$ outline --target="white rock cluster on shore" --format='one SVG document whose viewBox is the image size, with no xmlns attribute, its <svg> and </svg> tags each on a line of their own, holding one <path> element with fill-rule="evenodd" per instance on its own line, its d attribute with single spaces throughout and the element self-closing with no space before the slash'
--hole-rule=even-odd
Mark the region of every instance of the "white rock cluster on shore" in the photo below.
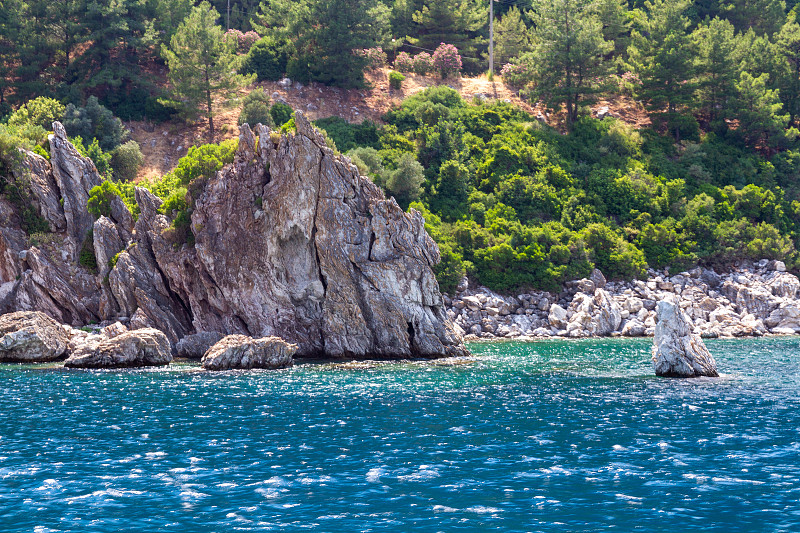
<svg viewBox="0 0 800 533">
<path fill-rule="evenodd" d="M 656 304 L 668 297 L 674 297 L 691 324 L 692 332 L 705 338 L 756 336 L 771 334 L 786 335 L 800 333 L 800 281 L 779 261 L 762 260 L 755 264 L 745 264 L 726 274 L 719 274 L 711 269 L 697 268 L 671 276 L 665 271 L 649 271 L 648 281 L 609 282 L 595 269 L 590 279 L 567 282 L 565 290 L 561 294 L 533 291 L 515 296 L 501 296 L 485 288 L 469 289 L 463 281 L 453 298 L 445 297 L 449 316 L 459 332 L 473 339 L 544 337 L 558 336 L 575 338 L 607 335 L 637 337 L 654 335 L 656 324 Z"/>
</svg>

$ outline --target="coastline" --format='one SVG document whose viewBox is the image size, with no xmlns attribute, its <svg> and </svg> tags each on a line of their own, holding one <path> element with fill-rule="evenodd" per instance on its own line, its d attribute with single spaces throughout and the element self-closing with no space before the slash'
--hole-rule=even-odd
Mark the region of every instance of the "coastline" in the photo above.
<svg viewBox="0 0 800 533">
<path fill-rule="evenodd" d="M 765 259 L 756 263 L 742 262 L 728 272 L 721 274 L 712 269 L 698 267 L 672 275 L 666 270 L 649 270 L 647 280 L 607 281 L 597 269 L 590 278 L 567 282 L 559 295 L 543 291 L 530 291 L 511 296 L 502 296 L 484 287 L 469 288 L 467 281 L 463 280 L 454 296 L 445 295 L 445 303 L 449 317 L 466 342 L 501 340 L 539 340 L 552 338 L 623 337 L 652 337 L 655 331 L 657 302 L 668 297 L 676 299 L 692 325 L 692 332 L 704 338 L 758 337 L 768 335 L 794 335 L 800 333 L 800 279 L 788 272 L 783 262 Z"/>
</svg>

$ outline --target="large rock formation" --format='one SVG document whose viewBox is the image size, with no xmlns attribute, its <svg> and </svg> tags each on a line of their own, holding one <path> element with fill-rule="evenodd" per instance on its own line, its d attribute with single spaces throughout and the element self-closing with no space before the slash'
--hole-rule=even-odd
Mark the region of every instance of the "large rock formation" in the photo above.
<svg viewBox="0 0 800 533">
<path fill-rule="evenodd" d="M 140 214 L 136 223 L 122 201 L 114 200 L 110 215 L 96 221 L 85 211 L 90 188 L 101 181 L 91 161 L 80 156 L 68 142 L 60 124 L 54 124 L 55 134 L 51 138 L 51 164 L 34 154 L 27 155 L 38 178 L 37 207 L 55 231 L 49 243 L 30 248 L 12 220 L 0 222 L 0 312 L 28 309 L 42 310 L 60 321 L 79 326 L 88 322 L 119 319 L 132 328 L 152 327 L 164 332 L 172 344 L 188 335 L 206 331 L 262 337 L 278 336 L 298 345 L 298 356 L 403 358 L 463 355 L 468 353 L 449 322 L 432 268 L 440 260 L 437 246 L 424 230 L 424 220 L 418 212 L 405 213 L 349 162 L 328 148 L 324 139 L 300 113 L 296 114 L 297 134 L 279 135 L 260 125 L 255 134 L 244 124 L 235 161 L 204 183 L 192 182 L 194 207 L 191 219 L 194 247 L 175 240 L 168 216 L 159 213 L 161 200 L 145 189 L 135 189 Z M 91 273 L 77 264 L 77 254 L 89 229 L 93 229 L 93 246 L 99 270 Z"/>
<path fill-rule="evenodd" d="M 57 359 L 66 353 L 69 341 L 69 337 L 61 324 L 45 314 L 40 312 L 23 312 L 8 313 L 0 317 L 0 361 L 11 362 L 44 362 Z"/>
<path fill-rule="evenodd" d="M 293 356 L 297 350 L 297 345 L 291 344 L 277 337 L 270 337 L 255 339 L 241 335 L 229 335 L 212 346 L 204 355 L 202 359 L 202 367 L 209 370 L 250 369 L 256 368 L 265 369 L 277 369 L 291 367 L 293 363 Z"/>
<path fill-rule="evenodd" d="M 657 322 L 654 339 L 653 357 L 656 376 L 685 378 L 705 376 L 714 377 L 718 376 L 716 362 L 699 336 L 692 334 L 690 323 L 677 303 L 673 299 L 658 301 L 657 310 Z"/>
</svg>

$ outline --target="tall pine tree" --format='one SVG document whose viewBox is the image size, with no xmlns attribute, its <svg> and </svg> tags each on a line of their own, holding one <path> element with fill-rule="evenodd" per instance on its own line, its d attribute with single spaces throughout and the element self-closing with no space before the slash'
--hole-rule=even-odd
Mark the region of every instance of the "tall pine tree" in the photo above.
<svg viewBox="0 0 800 533">
<path fill-rule="evenodd" d="M 629 66 L 639 77 L 641 84 L 636 95 L 642 99 L 653 116 L 666 121 L 678 139 L 681 135 L 678 117 L 678 112 L 691 103 L 695 89 L 694 78 L 694 60 L 696 53 L 688 31 L 691 22 L 684 13 L 690 4 L 689 0 L 646 0 L 645 5 L 645 12 L 639 15 L 636 28 L 632 32 L 631 45 L 629 49 Z"/>
<path fill-rule="evenodd" d="M 778 74 L 776 80 L 785 109 L 790 113 L 790 123 L 794 124 L 800 113 L 800 26 L 796 19 L 796 14 L 793 10 L 780 31 L 775 37 L 775 45 L 783 67 Z"/>
<path fill-rule="evenodd" d="M 512 59 L 521 56 L 523 53 L 528 51 L 531 45 L 529 31 L 523 20 L 521 11 L 514 5 L 495 24 L 495 41 L 494 50 L 496 67 L 501 67 Z"/>
<path fill-rule="evenodd" d="M 389 10 L 383 3 L 366 0 L 271 0 L 262 2 L 259 14 L 253 22 L 253 26 L 261 33 L 275 37 L 277 41 L 287 43 L 290 58 L 287 70 L 290 77 L 304 81 L 314 81 L 345 87 L 360 87 L 364 84 L 363 73 L 367 60 L 355 52 L 360 49 L 373 47 L 388 39 Z"/>
<path fill-rule="evenodd" d="M 699 110 L 707 116 L 710 123 L 725 117 L 729 101 L 736 93 L 735 86 L 738 80 L 741 66 L 741 59 L 740 50 L 733 25 L 727 20 L 716 18 L 702 25 L 692 34 L 698 53 L 696 64 L 698 79 L 698 99 L 700 103 Z"/>
<path fill-rule="evenodd" d="M 485 68 L 481 55 L 484 51 L 487 40 L 485 36 L 488 24 L 488 12 L 484 5 L 477 0 L 424 0 L 421 9 L 414 13 L 415 33 L 409 41 L 416 46 L 434 51 L 441 43 L 453 44 L 460 52 L 465 70 L 472 73 L 480 72 Z"/>
<path fill-rule="evenodd" d="M 169 78 L 177 101 L 182 103 L 185 116 L 192 117 L 199 115 L 207 117 L 209 128 L 209 141 L 213 142 L 215 134 L 214 118 L 215 102 L 217 98 L 229 98 L 240 88 L 253 80 L 254 76 L 247 78 L 236 73 L 242 59 L 236 55 L 236 44 L 233 40 L 224 38 L 224 30 L 216 23 L 220 14 L 207 2 L 203 2 L 193 9 L 190 14 L 178 28 L 172 38 L 169 47 L 164 47 L 162 52 L 169 68 Z"/>
<path fill-rule="evenodd" d="M 603 59 L 611 50 L 613 45 L 603 39 L 602 24 L 593 9 L 592 3 L 586 0 L 540 0 L 533 5 L 535 13 L 533 17 L 535 29 L 533 36 L 534 46 L 530 61 L 538 79 L 533 92 L 550 107 L 557 110 L 563 105 L 566 111 L 567 125 L 570 129 L 578 117 L 582 106 L 589 103 L 600 89 L 603 78 L 608 72 L 609 64 Z"/>
</svg>

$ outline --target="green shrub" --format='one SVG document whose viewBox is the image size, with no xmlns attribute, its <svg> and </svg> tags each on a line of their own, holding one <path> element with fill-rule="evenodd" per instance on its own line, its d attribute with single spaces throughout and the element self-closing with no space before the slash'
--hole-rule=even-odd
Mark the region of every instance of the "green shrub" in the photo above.
<svg viewBox="0 0 800 533">
<path fill-rule="evenodd" d="M 217 144 L 208 144 L 190 147 L 187 155 L 180 159 L 173 173 L 179 183 L 184 186 L 199 178 L 209 179 L 226 164 L 232 163 L 238 146 L 238 140 L 233 139 Z"/>
<path fill-rule="evenodd" d="M 283 102 L 275 102 L 270 109 L 270 114 L 275 125 L 279 127 L 284 125 L 288 121 L 293 118 L 294 112 L 292 108 L 287 104 Z"/>
<path fill-rule="evenodd" d="M 84 267 L 92 273 L 97 273 L 97 262 L 93 246 L 93 230 L 90 228 L 83 242 L 79 255 L 79 264 Z"/>
<path fill-rule="evenodd" d="M 405 79 L 404 75 L 400 73 L 395 71 L 391 71 L 388 76 L 389 84 L 392 89 L 399 90 L 402 88 L 402 83 Z"/>
<path fill-rule="evenodd" d="M 327 133 L 333 140 L 338 148 L 344 152 L 346 152 L 358 146 L 369 146 L 375 148 L 379 148 L 379 131 L 377 126 L 373 121 L 366 120 L 359 124 L 352 124 L 341 118 L 336 116 L 315 120 L 314 125 Z"/>
<path fill-rule="evenodd" d="M 63 124 L 70 137 L 80 136 L 84 139 L 98 139 L 101 148 L 105 151 L 113 150 L 128 136 L 128 132 L 124 127 L 119 118 L 115 117 L 111 111 L 99 103 L 98 97 L 90 96 L 85 107 L 77 107 L 72 104 L 67 105 L 64 115 Z"/>
<path fill-rule="evenodd" d="M 115 178 L 120 181 L 132 181 L 136 176 L 139 168 L 144 161 L 144 157 L 137 142 L 130 140 L 117 147 L 111 154 L 111 164 Z"/>
<path fill-rule="evenodd" d="M 374 183 L 380 187 L 385 188 L 387 177 L 387 172 L 383 164 L 381 156 L 377 150 L 371 147 L 358 147 L 350 150 L 346 154 L 358 168 L 361 174 L 370 177 Z"/>
<path fill-rule="evenodd" d="M 109 268 L 113 270 L 118 262 L 118 260 L 122 252 L 123 251 L 120 251 L 111 258 L 109 260 L 108 264 Z"/>
<path fill-rule="evenodd" d="M 643 278 L 646 273 L 647 265 L 643 252 L 625 240 L 608 226 L 604 224 L 591 224 L 581 232 L 582 237 L 586 244 L 590 260 L 610 279 L 624 279 Z"/>
<path fill-rule="evenodd" d="M 116 185 L 112 181 L 106 180 L 100 185 L 93 187 L 90 191 L 87 206 L 89 212 L 96 218 L 102 216 L 111 217 L 111 205 L 112 201 L 115 196 L 120 196 L 120 192 Z"/>
<path fill-rule="evenodd" d="M 246 56 L 242 69 L 242 73 L 247 74 L 256 74 L 259 81 L 269 80 L 276 81 L 282 78 L 287 69 L 287 55 L 284 47 L 280 45 L 274 38 L 268 36 L 262 38 L 252 46 Z"/>
<path fill-rule="evenodd" d="M 9 115 L 7 123 L 10 126 L 23 126 L 28 125 L 39 126 L 47 130 L 52 130 L 52 126 L 53 122 L 61 120 L 64 116 L 65 106 L 58 101 L 47 97 L 42 96 L 29 101 Z"/>
<path fill-rule="evenodd" d="M 97 139 L 92 139 L 90 146 L 86 146 L 82 138 L 79 136 L 71 139 L 72 144 L 81 155 L 85 157 L 89 157 L 94 163 L 97 170 L 100 175 L 108 179 L 112 173 L 112 154 L 103 151 Z"/>
<path fill-rule="evenodd" d="M 238 119 L 238 125 L 246 123 L 253 127 L 260 123 L 266 126 L 274 127 L 274 123 L 270 111 L 269 103 L 270 99 L 266 92 L 262 89 L 255 89 L 246 96 L 243 101 L 243 107 Z"/>
<path fill-rule="evenodd" d="M 424 180 L 424 170 L 422 166 L 411 153 L 407 153 L 402 155 L 397 164 L 397 168 L 389 173 L 386 182 L 386 191 L 394 197 L 402 209 L 407 209 L 410 203 L 419 199 L 421 192 L 421 186 Z"/>
</svg>

